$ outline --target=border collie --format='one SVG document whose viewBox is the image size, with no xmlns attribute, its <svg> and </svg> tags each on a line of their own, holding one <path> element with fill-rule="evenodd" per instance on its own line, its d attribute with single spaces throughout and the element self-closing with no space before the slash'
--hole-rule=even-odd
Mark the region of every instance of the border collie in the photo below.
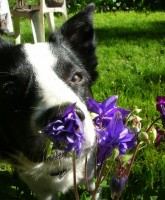
<svg viewBox="0 0 165 200">
<path fill-rule="evenodd" d="M 94 127 L 86 106 L 86 99 L 91 96 L 91 92 L 90 87 L 97 75 L 96 69 L 97 61 L 95 50 L 95 37 L 93 23 L 94 4 L 91 3 L 83 10 L 63 24 L 61 28 L 50 36 L 49 42 L 43 43 L 17 45 L 16 47 L 0 38 L 0 156 L 1 160 L 5 161 L 13 165 L 17 170 L 20 177 L 36 195 L 39 200 L 56 200 L 58 192 L 67 192 L 73 185 L 73 180 L 72 159 L 66 155 L 66 153 L 58 150 L 48 158 L 46 157 L 47 153 L 46 144 L 47 139 L 45 134 L 41 130 L 54 119 L 59 117 L 68 106 L 76 102 L 76 111 L 84 125 L 84 134 L 85 140 L 81 156 L 76 162 L 76 173 L 77 183 L 83 182 L 84 178 L 84 174 L 85 156 L 87 155 L 88 164 L 87 168 L 88 178 L 91 182 L 91 191 L 92 189 L 92 179 L 94 167 L 95 133 Z"/>
</svg>

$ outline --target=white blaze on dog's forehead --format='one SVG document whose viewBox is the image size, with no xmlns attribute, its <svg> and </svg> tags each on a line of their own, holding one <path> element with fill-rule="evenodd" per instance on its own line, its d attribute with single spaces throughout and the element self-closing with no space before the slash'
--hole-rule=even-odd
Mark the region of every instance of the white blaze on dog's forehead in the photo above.
<svg viewBox="0 0 165 200">
<path fill-rule="evenodd" d="M 67 102 L 73 103 L 77 102 L 79 98 L 75 94 L 71 89 L 71 88 L 67 86 L 63 80 L 61 80 L 53 69 L 53 67 L 55 67 L 57 63 L 57 58 L 52 54 L 48 43 L 38 43 L 38 44 L 32 45 L 25 45 L 25 49 L 28 59 L 30 62 L 32 64 L 37 84 L 41 96 L 43 100 L 42 101 L 43 104 L 45 109 L 46 109 L 52 106 L 60 105 Z"/>
<path fill-rule="evenodd" d="M 56 65 L 57 59 L 52 55 L 49 45 L 46 43 L 39 43 L 35 44 L 26 44 L 25 43 L 24 48 L 29 59 L 29 60 L 33 66 L 37 68 L 37 67 L 41 67 L 39 68 L 44 69 L 45 66 L 49 66 L 50 67 L 54 65 L 55 63 Z"/>
</svg>

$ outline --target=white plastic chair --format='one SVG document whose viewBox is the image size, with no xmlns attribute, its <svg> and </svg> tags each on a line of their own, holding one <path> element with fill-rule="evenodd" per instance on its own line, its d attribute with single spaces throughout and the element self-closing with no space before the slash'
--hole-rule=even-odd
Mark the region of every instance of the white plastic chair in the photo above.
<svg viewBox="0 0 165 200">
<path fill-rule="evenodd" d="M 49 28 L 50 32 L 53 32 L 55 28 L 54 17 L 54 13 L 57 12 L 61 12 L 63 15 L 65 20 L 67 20 L 67 15 L 66 0 L 64 0 L 63 4 L 59 6 L 53 6 L 53 4 L 49 7 L 46 5 L 45 0 L 40 0 L 40 1 L 39 5 L 26 5 L 24 1 L 25 0 L 17 0 L 17 4 L 16 8 L 12 11 L 13 17 L 13 22 L 15 38 L 15 42 L 16 44 L 20 44 L 21 43 L 20 24 L 20 19 L 23 18 L 29 18 L 31 23 L 32 33 L 33 33 L 34 43 L 40 42 L 44 42 L 45 40 L 45 34 L 44 19 L 44 15 L 45 15 L 48 21 Z"/>
</svg>

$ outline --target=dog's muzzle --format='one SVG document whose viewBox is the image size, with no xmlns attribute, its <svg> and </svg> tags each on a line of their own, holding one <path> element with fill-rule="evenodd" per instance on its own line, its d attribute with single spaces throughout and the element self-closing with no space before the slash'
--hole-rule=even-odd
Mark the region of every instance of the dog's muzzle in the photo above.
<svg viewBox="0 0 165 200">
<path fill-rule="evenodd" d="M 70 162 L 70 158 L 69 154 L 65 151 L 63 150 L 59 150 L 52 146 L 51 148 L 51 152 L 48 156 L 47 154 L 47 150 L 45 148 L 44 152 L 46 153 L 44 157 L 45 157 L 44 160 L 45 160 L 49 163 L 59 162 L 59 163 L 63 162 L 67 162 L 68 159 L 68 165 L 63 168 L 58 170 L 54 169 L 51 170 L 48 174 L 48 175 L 53 176 L 58 176 L 59 180 L 61 178 L 70 170 L 71 166 Z M 35 126 L 36 124 L 37 129 L 42 130 L 46 126 L 50 123 L 56 120 L 61 118 L 61 117 L 65 111 L 71 104 L 67 103 L 67 104 L 60 105 L 52 107 L 46 110 L 39 115 L 35 121 Z M 85 119 L 85 115 L 81 109 L 77 107 L 75 107 L 75 111 L 81 121 L 84 121 Z M 41 130 L 40 134 L 42 134 L 43 137 L 42 137 L 45 141 L 45 143 L 48 141 L 46 136 Z M 44 145 L 47 146 L 46 144 Z"/>
</svg>

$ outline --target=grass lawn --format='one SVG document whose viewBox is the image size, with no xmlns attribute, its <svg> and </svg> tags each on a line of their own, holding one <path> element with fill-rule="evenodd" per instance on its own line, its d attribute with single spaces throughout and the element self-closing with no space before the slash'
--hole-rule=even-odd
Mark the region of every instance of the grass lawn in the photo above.
<svg viewBox="0 0 165 200">
<path fill-rule="evenodd" d="M 164 87 L 165 73 L 165 13 L 146 13 L 124 12 L 118 12 L 116 13 L 96 14 L 95 19 L 96 35 L 98 47 L 97 53 L 99 60 L 99 64 L 98 68 L 100 77 L 93 88 L 95 98 L 101 100 L 112 94 L 119 94 L 119 102 L 121 106 L 132 108 L 135 105 L 142 108 L 151 118 L 155 116 L 155 97 L 158 95 L 163 95 L 165 91 Z"/>
<path fill-rule="evenodd" d="M 130 12 L 113 12 L 109 13 L 95 14 L 94 21 L 96 31 L 97 47 L 97 54 L 99 62 L 98 69 L 99 75 L 98 79 L 92 88 L 95 99 L 101 101 L 113 94 L 118 94 L 119 98 L 118 105 L 129 109 L 133 109 L 135 105 L 142 109 L 140 116 L 143 118 L 142 123 L 144 127 L 153 119 L 160 115 L 155 108 L 155 98 L 159 95 L 165 95 L 165 12 L 151 12 L 139 13 L 132 11 Z M 165 193 L 165 145 L 163 144 L 156 150 L 152 147 L 147 150 L 144 150 L 138 155 L 134 165 L 134 171 L 131 175 L 126 189 L 123 194 L 122 199 L 134 200 L 157 200 L 163 200 Z M 0 199 L 12 199 L 12 197 L 19 200 L 18 196 L 22 199 L 32 199 L 29 195 L 30 193 L 25 186 L 21 183 L 15 177 L 14 181 L 9 174 L 10 168 L 3 165 L 0 171 L 0 189 Z M 22 23 L 22 42 L 33 42 L 32 36 L 30 30 L 30 24 L 27 20 Z M 60 18 L 55 18 L 58 27 L 62 22 Z M 109 198 L 106 190 L 104 200 Z M 48 32 L 46 28 L 46 34 L 48 38 Z M 7 196 L 2 198 L 2 194 Z M 20 191 L 25 190 L 24 194 Z M 8 38 L 6 39 L 13 40 L 12 38 Z"/>
</svg>

